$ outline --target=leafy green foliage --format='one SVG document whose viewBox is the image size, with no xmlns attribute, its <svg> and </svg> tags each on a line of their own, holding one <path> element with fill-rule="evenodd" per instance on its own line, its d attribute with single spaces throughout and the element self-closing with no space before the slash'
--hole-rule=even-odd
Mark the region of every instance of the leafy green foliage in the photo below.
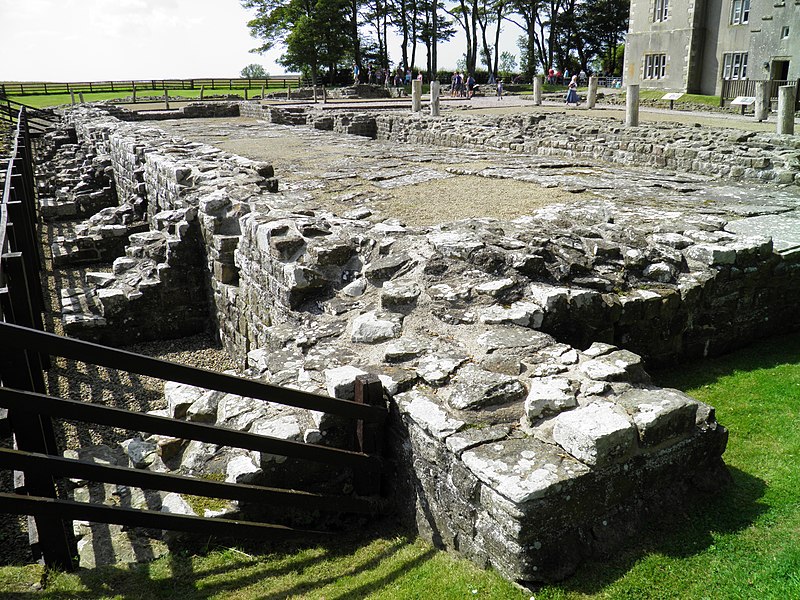
<svg viewBox="0 0 800 600">
<path fill-rule="evenodd" d="M 350 28 L 349 5 L 347 0 L 242 0 L 242 5 L 246 8 L 256 9 L 256 15 L 248 24 L 252 36 L 261 40 L 261 44 L 253 52 L 264 52 L 273 48 L 276 43 L 284 43 L 286 50 L 278 62 L 285 67 L 309 72 L 315 85 L 323 67 L 327 67 L 331 75 L 354 51 L 349 33 Z"/>
<path fill-rule="evenodd" d="M 269 77 L 269 73 L 268 73 L 261 64 L 251 63 L 243 68 L 240 73 L 241 77 L 251 79 L 260 79 Z"/>
<path fill-rule="evenodd" d="M 500 54 L 499 61 L 499 73 L 504 77 L 508 77 L 517 71 L 517 62 L 516 57 L 512 52 L 505 51 Z"/>
</svg>

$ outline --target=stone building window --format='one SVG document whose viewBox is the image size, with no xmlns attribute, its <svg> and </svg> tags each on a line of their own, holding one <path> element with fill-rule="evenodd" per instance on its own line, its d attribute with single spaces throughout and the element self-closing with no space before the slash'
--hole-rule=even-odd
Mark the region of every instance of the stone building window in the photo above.
<svg viewBox="0 0 800 600">
<path fill-rule="evenodd" d="M 748 54 L 746 53 L 728 53 L 724 54 L 723 65 L 723 79 L 730 80 L 735 80 L 746 79 L 747 77 Z"/>
<path fill-rule="evenodd" d="M 750 6 L 750 0 L 732 0 L 731 24 L 735 25 L 740 24 L 746 24 L 749 22 Z"/>
<path fill-rule="evenodd" d="M 665 78 L 666 72 L 666 54 L 662 53 L 658 54 L 647 54 L 644 58 L 644 74 L 643 79 L 649 79 L 653 80 Z"/>
<path fill-rule="evenodd" d="M 789 37 L 789 26 L 783 26 L 781 30 L 781 39 L 788 39 Z"/>
<path fill-rule="evenodd" d="M 659 22 L 666 21 L 668 17 L 668 12 L 669 0 L 655 0 L 653 22 Z"/>
</svg>

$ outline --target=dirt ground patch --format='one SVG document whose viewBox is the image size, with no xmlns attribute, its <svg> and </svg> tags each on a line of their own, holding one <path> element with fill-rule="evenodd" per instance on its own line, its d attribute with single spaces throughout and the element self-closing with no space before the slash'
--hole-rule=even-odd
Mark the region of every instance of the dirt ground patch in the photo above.
<svg viewBox="0 0 800 600">
<path fill-rule="evenodd" d="M 486 217 L 504 220 L 517 218 L 550 204 L 576 200 L 585 194 L 574 194 L 561 190 L 545 188 L 531 183 L 509 180 L 489 180 L 479 176 L 461 175 L 456 177 L 428 181 L 418 184 L 393 190 L 390 198 L 377 205 L 383 213 L 397 218 L 409 225 L 419 226 L 432 225 L 449 220 Z"/>
<path fill-rule="evenodd" d="M 502 163 L 502 155 L 484 159 L 478 156 L 463 158 L 442 148 L 428 153 L 425 163 L 415 163 L 413 151 L 404 157 L 393 144 L 312 131 L 305 128 L 272 128 L 253 119 L 170 121 L 158 124 L 171 134 L 204 142 L 238 155 L 272 164 L 282 189 L 288 189 L 314 181 L 318 184 L 310 188 L 318 204 L 338 214 L 343 214 L 367 198 L 369 207 L 378 210 L 381 216 L 397 219 L 410 226 L 431 226 L 442 222 L 477 217 L 511 219 L 528 214 L 548 204 L 578 201 L 590 195 L 513 179 L 493 179 L 473 175 L 453 174 L 452 169 L 476 171 Z M 369 180 L 371 171 L 384 169 L 415 172 L 420 170 L 437 171 L 439 177 L 390 188 Z"/>
</svg>

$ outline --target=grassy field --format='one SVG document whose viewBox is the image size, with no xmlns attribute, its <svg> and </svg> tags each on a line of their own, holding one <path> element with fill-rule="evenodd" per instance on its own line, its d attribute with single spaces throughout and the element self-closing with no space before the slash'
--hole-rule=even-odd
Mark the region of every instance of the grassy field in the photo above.
<svg viewBox="0 0 800 600">
<path fill-rule="evenodd" d="M 48 95 L 32 95 L 10 96 L 10 100 L 38 108 L 42 108 L 70 104 L 71 100 L 70 94 L 50 94 Z M 107 100 L 117 100 L 131 97 L 131 90 L 126 91 L 83 93 L 85 102 L 93 102 Z M 237 88 L 232 90 L 227 87 L 219 87 L 217 88 L 205 88 L 204 93 L 205 97 L 235 95 L 240 98 L 244 98 L 244 88 Z M 169 96 L 172 101 L 181 98 L 200 99 L 200 89 L 168 90 Z M 146 97 L 152 97 L 158 99 L 163 99 L 164 90 L 160 89 L 137 89 L 137 99 L 140 100 Z M 261 94 L 261 86 L 248 87 L 248 97 Z M 278 92 L 287 89 L 276 83 L 276 86 L 266 88 L 268 93 Z M 76 92 L 75 97 L 77 103 L 79 98 Z"/>
<path fill-rule="evenodd" d="M 733 354 L 654 374 L 658 384 L 677 387 L 716 407 L 718 420 L 730 428 L 731 436 L 725 457 L 734 482 L 721 493 L 701 498 L 646 530 L 624 551 L 607 560 L 585 564 L 570 580 L 534 591 L 536 600 L 587 599 L 778 599 L 800 598 L 800 355 L 800 334 L 761 342 Z M 303 598 L 461 599 L 466 598 L 526 599 L 531 598 L 490 571 L 484 571 L 402 533 L 382 530 L 362 538 L 344 538 L 333 544 L 254 551 L 217 547 L 201 554 L 177 553 L 149 564 L 130 568 L 107 568 L 73 574 L 49 573 L 44 590 L 36 590 L 44 573 L 38 565 L 0 567 L 0 598 L 175 598 L 183 600 L 214 598 L 260 599 Z"/>
<path fill-rule="evenodd" d="M 703 104 L 719 108 L 720 96 L 714 96 L 694 94 L 685 94 L 674 103 L 677 105 L 685 103 L 699 104 Z M 640 90 L 640 99 L 660 99 L 664 96 L 665 92 L 656 90 Z M 665 105 L 669 104 L 669 100 L 663 100 Z"/>
</svg>

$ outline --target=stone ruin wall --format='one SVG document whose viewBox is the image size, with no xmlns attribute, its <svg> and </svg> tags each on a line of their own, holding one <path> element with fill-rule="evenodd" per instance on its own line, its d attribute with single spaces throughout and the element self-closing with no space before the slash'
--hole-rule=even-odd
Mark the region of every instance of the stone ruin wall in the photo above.
<svg viewBox="0 0 800 600">
<path fill-rule="evenodd" d="M 716 176 L 741 181 L 767 181 L 775 183 L 800 185 L 800 142 L 794 137 L 770 133 L 729 130 L 721 136 L 719 130 L 671 123 L 647 123 L 647 127 L 627 128 L 611 119 L 555 114 L 496 116 L 455 115 L 434 118 L 406 113 L 327 111 L 305 108 L 262 106 L 256 103 L 240 103 L 240 115 L 262 119 L 278 124 L 306 125 L 317 128 L 369 136 L 381 140 L 416 143 L 446 147 L 485 147 L 544 156 L 552 156 L 605 162 L 638 167 L 647 167 Z M 347 126 L 350 118 L 360 123 L 360 131 L 348 131 Z"/>
<path fill-rule="evenodd" d="M 70 123 L 76 130 L 78 142 L 110 160 L 120 202 L 142 209 L 151 225 L 151 233 L 133 234 L 125 256 L 115 260 L 113 275 L 90 273 L 90 283 L 97 284 L 97 290 L 79 289 L 68 301 L 75 310 L 65 323 L 68 333 L 106 343 L 117 344 L 140 340 L 187 335 L 206 330 L 219 312 L 223 340 L 232 350 L 247 345 L 241 338 L 236 340 L 235 328 L 226 317 L 234 304 L 226 286 L 237 278 L 233 263 L 233 251 L 238 234 L 238 217 L 246 208 L 237 196 L 237 189 L 242 197 L 276 187 L 271 166 L 227 154 L 205 145 L 170 140 L 160 130 L 123 123 L 101 112 L 91 110 L 85 113 L 72 112 Z M 96 314 L 80 315 L 87 305 L 96 307 Z"/>
<path fill-rule="evenodd" d="M 391 447 L 398 470 L 390 483 L 424 536 L 522 582 L 567 576 L 585 556 L 602 554 L 635 529 L 647 512 L 679 501 L 690 488 L 713 488 L 725 480 L 721 459 L 727 438 L 712 409 L 677 392 L 653 387 L 638 357 L 619 345 L 660 360 L 724 350 L 772 330 L 797 325 L 793 301 L 798 287 L 796 256 L 776 254 L 769 239 L 734 236 L 719 218 L 593 203 L 580 207 L 547 209 L 512 222 L 477 219 L 416 230 L 358 209 L 341 216 L 303 205 L 303 197 L 277 192 L 271 168 L 197 144 L 166 139 L 163 134 L 90 111 L 74 111 L 71 117 L 80 141 L 111 157 L 118 191 L 147 198 L 150 217 L 174 210 L 199 229 L 192 248 L 203 257 L 204 276 L 221 340 L 247 373 L 284 385 L 345 397 L 352 394 L 352 378 L 363 372 L 377 373 L 395 402 Z M 389 116 L 374 118 L 346 114 L 323 116 L 311 126 L 385 136 L 444 144 L 423 120 Z M 281 415 L 260 430 L 294 439 L 324 440 L 326 419 Z M 273 459 L 236 457 L 228 466 L 253 460 L 243 471 L 227 472 L 234 479 L 264 472 Z M 518 134 L 504 129 L 481 142 L 492 147 L 512 148 Z M 183 287 L 170 302 L 196 292 Z"/>
</svg>

